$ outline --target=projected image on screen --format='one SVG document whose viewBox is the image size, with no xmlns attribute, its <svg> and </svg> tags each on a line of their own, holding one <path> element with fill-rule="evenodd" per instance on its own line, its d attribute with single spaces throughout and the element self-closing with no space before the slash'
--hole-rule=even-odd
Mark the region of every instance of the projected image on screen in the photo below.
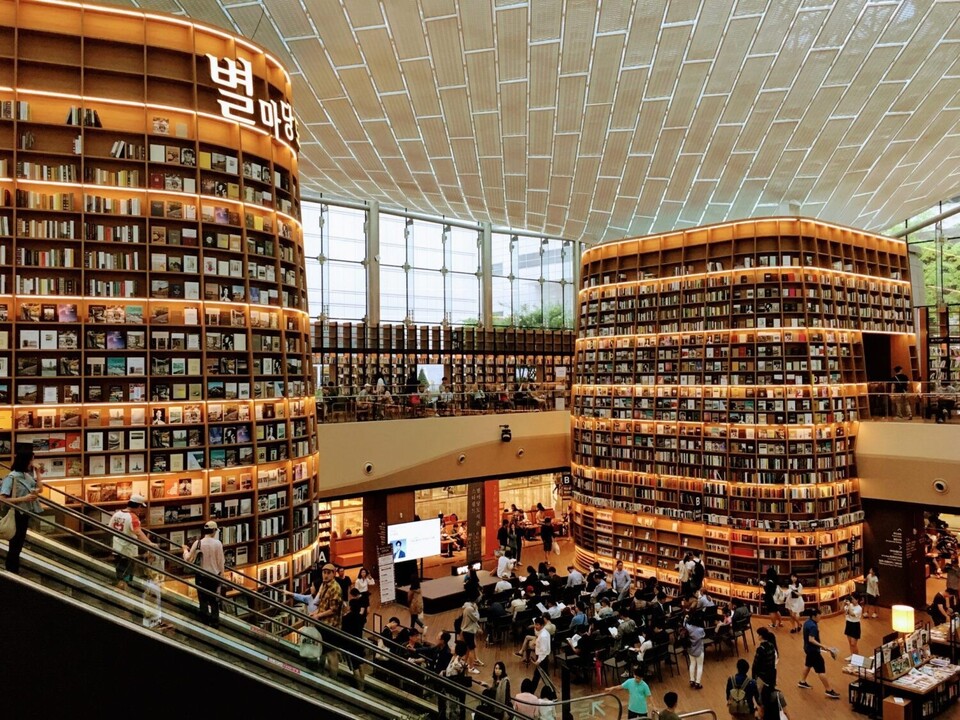
<svg viewBox="0 0 960 720">
<path fill-rule="evenodd" d="M 445 372 L 443 364 L 420 364 L 418 367 L 418 380 L 422 385 L 426 385 L 428 390 L 432 392 L 438 391 L 440 385 Z"/>
<path fill-rule="evenodd" d="M 430 556 L 440 555 L 441 549 L 441 527 L 439 517 L 434 519 L 393 525 L 389 525 L 387 529 L 387 540 L 391 548 L 395 562 L 418 559 Z"/>
</svg>

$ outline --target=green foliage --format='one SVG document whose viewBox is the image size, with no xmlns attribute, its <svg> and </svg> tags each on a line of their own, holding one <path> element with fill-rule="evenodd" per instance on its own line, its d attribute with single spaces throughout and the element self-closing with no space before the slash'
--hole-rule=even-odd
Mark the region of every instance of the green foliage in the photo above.
<svg viewBox="0 0 960 720">
<path fill-rule="evenodd" d="M 954 304 L 960 301 L 960 245 L 955 241 L 949 241 L 941 245 L 935 242 L 919 243 L 915 245 L 922 268 L 924 285 L 926 290 L 925 304 L 934 305 L 941 301 L 939 289 L 943 287 L 943 301 L 949 304 Z"/>
</svg>

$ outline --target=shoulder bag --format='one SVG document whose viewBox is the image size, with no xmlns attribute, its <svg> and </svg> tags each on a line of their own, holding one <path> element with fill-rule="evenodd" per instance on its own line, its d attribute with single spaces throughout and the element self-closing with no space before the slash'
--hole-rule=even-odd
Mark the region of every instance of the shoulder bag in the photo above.
<svg viewBox="0 0 960 720">
<path fill-rule="evenodd" d="M 789 719 L 784 709 L 784 701 L 783 694 L 778 690 L 774 690 L 777 694 L 777 701 L 779 712 L 779 720 L 789 720 Z"/>
<path fill-rule="evenodd" d="M 197 540 L 195 547 L 195 554 L 192 563 L 196 568 L 200 568 L 202 565 L 203 557 L 203 553 L 201 547 L 202 537 Z"/>
<path fill-rule="evenodd" d="M 11 505 L 0 520 L 0 539 L 7 540 L 11 540 L 14 536 L 16 532 L 16 513 Z M 19 497 L 17 490 L 19 479 L 14 476 L 14 472 L 7 476 L 12 478 L 11 494 L 11 498 L 15 498 Z"/>
</svg>

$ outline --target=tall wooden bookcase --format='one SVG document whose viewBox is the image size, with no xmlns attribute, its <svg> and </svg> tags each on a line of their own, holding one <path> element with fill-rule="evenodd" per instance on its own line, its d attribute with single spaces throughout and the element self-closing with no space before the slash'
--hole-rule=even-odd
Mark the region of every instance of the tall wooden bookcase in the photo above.
<svg viewBox="0 0 960 720">
<path fill-rule="evenodd" d="M 627 566 L 676 585 L 676 563 L 686 550 L 701 550 L 709 572 L 708 588 L 721 598 L 740 597 L 755 603 L 761 598 L 756 583 L 768 566 L 801 576 L 807 601 L 831 611 L 862 573 L 862 515 L 854 456 L 858 422 L 869 415 L 862 333 L 913 334 L 906 244 L 887 238 L 802 218 L 774 218 L 724 224 L 598 246 L 584 253 L 573 393 L 574 534 L 581 563 L 625 561 Z"/>
<path fill-rule="evenodd" d="M 935 392 L 935 384 L 956 385 L 960 379 L 960 304 L 920 307 L 920 318 L 921 326 L 924 331 L 926 364 L 924 380 L 932 385 L 924 386 L 930 392 Z"/>
<path fill-rule="evenodd" d="M 16 443 L 32 443 L 48 484 L 111 511 L 135 492 L 149 497 L 148 525 L 177 542 L 191 539 L 209 516 L 219 518 L 228 558 L 268 582 L 285 582 L 307 567 L 317 532 L 313 502 L 317 484 L 316 420 L 299 205 L 296 127 L 292 120 L 290 77 L 275 59 L 246 40 L 178 18 L 70 3 L 19 0 L 0 4 L 0 444 L 0 453 L 8 455 Z"/>
<path fill-rule="evenodd" d="M 505 385 L 511 389 L 523 376 L 541 388 L 565 390 L 573 354 L 574 332 L 566 330 L 499 328 L 487 330 L 471 327 L 449 327 L 421 325 L 384 324 L 373 326 L 357 323 L 323 322 L 314 325 L 314 350 L 327 375 L 337 386 L 342 394 L 356 395 L 366 382 L 372 382 L 377 372 L 383 372 L 387 383 L 396 392 L 402 392 L 410 370 L 424 364 L 443 364 L 455 394 L 462 397 L 474 383 L 490 392 Z"/>
</svg>

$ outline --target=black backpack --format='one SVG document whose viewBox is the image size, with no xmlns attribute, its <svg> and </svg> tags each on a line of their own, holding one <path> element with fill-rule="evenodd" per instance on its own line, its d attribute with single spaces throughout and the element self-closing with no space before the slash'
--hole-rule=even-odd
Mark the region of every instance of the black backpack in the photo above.
<svg viewBox="0 0 960 720">
<path fill-rule="evenodd" d="M 695 587 L 700 587 L 702 584 L 706 576 L 705 567 L 702 561 L 694 562 L 692 578 Z"/>
<path fill-rule="evenodd" d="M 681 648 L 688 649 L 691 645 L 691 639 L 688 631 L 685 626 L 681 625 L 676 631 L 676 642 Z"/>
</svg>

